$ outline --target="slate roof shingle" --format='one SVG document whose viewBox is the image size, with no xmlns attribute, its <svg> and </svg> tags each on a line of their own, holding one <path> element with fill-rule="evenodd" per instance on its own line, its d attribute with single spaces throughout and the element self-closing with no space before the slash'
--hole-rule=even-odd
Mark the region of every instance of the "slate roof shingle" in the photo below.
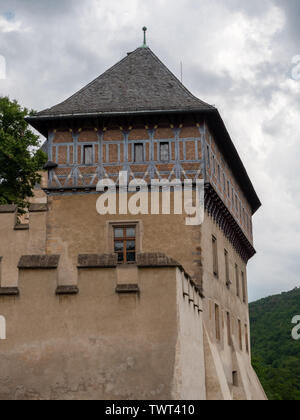
<svg viewBox="0 0 300 420">
<path fill-rule="evenodd" d="M 138 48 L 133 52 L 85 87 L 63 102 L 53 107 L 40 112 L 36 116 L 53 116 L 75 114 L 114 113 L 146 111 L 179 110 L 185 111 L 200 110 L 211 110 L 215 108 L 200 100 L 190 93 L 149 48 Z"/>
</svg>

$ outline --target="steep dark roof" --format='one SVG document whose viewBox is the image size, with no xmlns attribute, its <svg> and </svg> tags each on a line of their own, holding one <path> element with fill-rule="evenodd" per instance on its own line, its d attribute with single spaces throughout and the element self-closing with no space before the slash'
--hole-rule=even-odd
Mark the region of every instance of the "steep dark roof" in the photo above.
<svg viewBox="0 0 300 420">
<path fill-rule="evenodd" d="M 53 116 L 73 114 L 83 114 L 146 111 L 179 110 L 185 111 L 213 109 L 213 107 L 193 96 L 173 74 L 168 69 L 149 48 L 138 48 L 114 66 L 78 92 L 65 101 L 51 108 L 40 112 L 37 116 Z"/>
</svg>

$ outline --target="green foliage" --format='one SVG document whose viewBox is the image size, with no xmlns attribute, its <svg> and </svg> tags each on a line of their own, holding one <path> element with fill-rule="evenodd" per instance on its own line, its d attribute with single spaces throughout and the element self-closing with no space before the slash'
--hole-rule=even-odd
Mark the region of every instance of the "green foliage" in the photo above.
<svg viewBox="0 0 300 420">
<path fill-rule="evenodd" d="M 40 182 L 40 176 L 37 172 L 43 167 L 47 160 L 46 155 L 39 148 L 39 137 L 34 134 L 30 129 L 24 118 L 30 114 L 26 108 L 22 108 L 16 101 L 11 101 L 6 97 L 0 97 L 0 204 L 16 204 L 21 211 L 27 206 L 27 198 L 33 195 L 32 191 L 35 184 Z"/>
<path fill-rule="evenodd" d="M 250 314 L 252 343 L 253 365 L 270 400 L 300 400 L 300 340 L 296 341 L 292 339 L 291 332 L 295 325 L 292 324 L 293 317 L 300 314 L 300 288 L 293 291 L 270 297 L 250 304 Z"/>
</svg>

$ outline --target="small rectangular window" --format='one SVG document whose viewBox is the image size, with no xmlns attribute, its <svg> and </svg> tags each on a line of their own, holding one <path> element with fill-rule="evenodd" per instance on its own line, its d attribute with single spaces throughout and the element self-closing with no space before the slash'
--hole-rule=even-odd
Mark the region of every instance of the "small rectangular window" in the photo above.
<svg viewBox="0 0 300 420">
<path fill-rule="evenodd" d="M 208 145 L 207 146 L 207 165 L 209 169 L 210 167 L 210 149 Z"/>
<path fill-rule="evenodd" d="M 233 386 L 238 387 L 239 385 L 238 377 L 238 373 L 237 371 L 233 371 L 232 374 L 232 376 Z"/>
<path fill-rule="evenodd" d="M 144 160 L 144 145 L 141 143 L 139 143 L 134 145 L 134 161 L 137 162 L 143 162 Z"/>
<path fill-rule="evenodd" d="M 236 291 L 237 297 L 240 297 L 240 290 L 239 275 L 238 266 L 239 265 L 235 264 L 235 268 L 236 284 Z"/>
<path fill-rule="evenodd" d="M 229 198 L 230 196 L 230 182 L 228 179 L 227 183 L 228 191 L 227 192 Z"/>
<path fill-rule="evenodd" d="M 218 266 L 218 254 L 217 243 L 217 239 L 213 236 L 212 235 L 212 240 L 213 258 L 213 272 L 216 277 L 218 277 L 219 273 Z"/>
<path fill-rule="evenodd" d="M 84 146 L 84 163 L 85 165 L 89 165 L 93 164 L 93 146 Z"/>
<path fill-rule="evenodd" d="M 226 180 L 224 172 L 223 174 L 223 186 L 224 194 L 226 191 Z"/>
<path fill-rule="evenodd" d="M 232 345 L 231 330 L 231 321 L 230 314 L 231 313 L 227 312 L 227 332 L 228 342 L 228 346 L 231 346 Z"/>
<path fill-rule="evenodd" d="M 220 165 L 218 165 L 218 181 L 220 184 L 221 180 L 221 172 Z"/>
<path fill-rule="evenodd" d="M 228 252 L 225 248 L 224 252 L 225 262 L 226 279 L 226 285 L 229 289 L 231 284 L 230 278 L 229 267 L 229 261 Z"/>
<path fill-rule="evenodd" d="M 215 305 L 215 322 L 216 334 L 216 338 L 219 342 L 221 338 L 220 325 L 220 313 L 219 306 L 217 305 Z"/>
<path fill-rule="evenodd" d="M 243 297 L 243 301 L 245 304 L 247 299 L 246 292 L 246 284 L 244 272 L 242 270 L 241 274 L 242 288 Z"/>
<path fill-rule="evenodd" d="M 160 143 L 160 160 L 164 162 L 169 162 L 170 158 L 169 147 L 169 143 L 165 142 L 161 142 L 163 143 Z"/>
<path fill-rule="evenodd" d="M 240 320 L 238 320 L 238 326 L 239 340 L 239 344 L 241 352 L 243 350 L 242 335 L 242 325 Z"/>
<path fill-rule="evenodd" d="M 136 226 L 119 226 L 114 228 L 114 251 L 118 256 L 118 263 L 134 263 L 136 260 Z"/>
<path fill-rule="evenodd" d="M 248 327 L 246 323 L 245 326 L 245 337 L 246 347 L 246 351 L 249 355 L 249 342 L 248 331 Z"/>
</svg>

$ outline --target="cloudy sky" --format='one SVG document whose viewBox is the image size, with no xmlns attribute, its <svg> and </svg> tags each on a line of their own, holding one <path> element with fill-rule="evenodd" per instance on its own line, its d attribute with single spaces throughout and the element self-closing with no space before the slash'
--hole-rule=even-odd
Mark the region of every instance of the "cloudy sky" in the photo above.
<svg viewBox="0 0 300 420">
<path fill-rule="evenodd" d="M 300 67 L 296 67 L 300 59 L 300 0 L 294 0 L 150 0 L 0 0 L 0 54 L 6 61 L 6 79 L 0 81 L 0 95 L 8 95 L 28 107 L 41 110 L 61 101 L 89 82 L 142 43 L 142 25 L 148 26 L 148 42 L 151 48 L 176 75 L 180 75 L 180 62 L 183 62 L 184 84 L 198 97 L 218 107 L 264 206 L 254 218 L 255 243 L 258 253 L 249 264 L 249 291 L 251 300 L 300 286 L 300 167 L 299 163 L 300 147 Z M 0 59 L 0 78 L 4 62 Z"/>
</svg>

